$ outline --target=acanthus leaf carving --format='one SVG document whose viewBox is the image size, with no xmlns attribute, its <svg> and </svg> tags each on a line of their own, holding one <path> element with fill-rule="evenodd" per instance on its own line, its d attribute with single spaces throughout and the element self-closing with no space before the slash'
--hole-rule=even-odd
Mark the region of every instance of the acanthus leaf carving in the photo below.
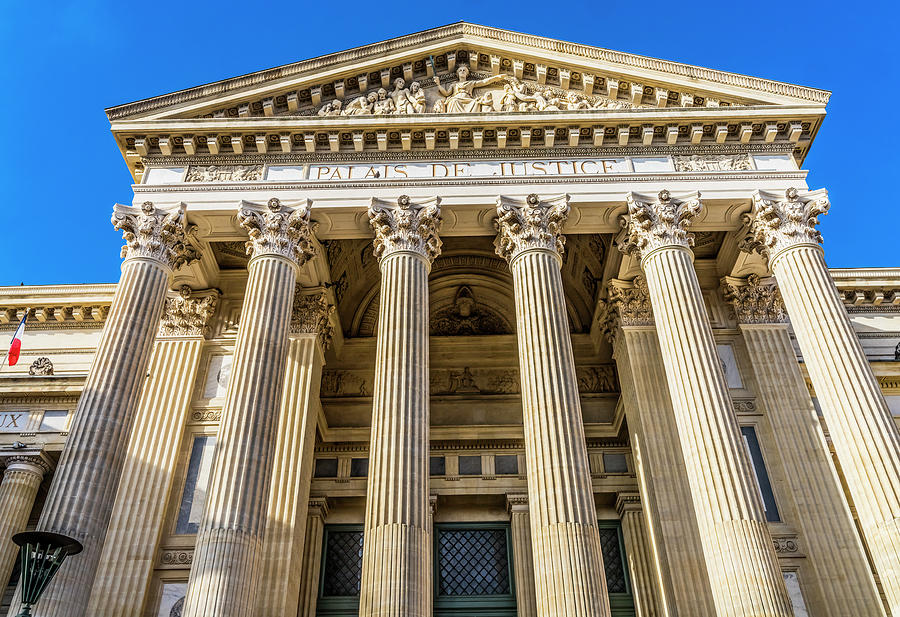
<svg viewBox="0 0 900 617">
<path fill-rule="evenodd" d="M 540 249 L 554 252 L 560 260 L 565 250 L 565 237 L 562 232 L 562 227 L 567 218 L 570 209 L 568 203 L 569 195 L 563 194 L 542 199 L 536 194 L 530 194 L 524 201 L 502 196 L 497 199 L 497 217 L 494 221 L 494 226 L 497 233 L 494 243 L 496 253 L 509 262 L 523 251 Z"/>
<path fill-rule="evenodd" d="M 301 266 L 317 254 L 317 250 L 313 242 L 314 224 L 310 220 L 310 207 L 308 201 L 292 208 L 285 206 L 276 198 L 271 198 L 264 208 L 254 204 L 242 203 L 238 213 L 238 223 L 248 231 L 250 238 L 245 245 L 247 254 L 252 256 L 265 255 L 276 255 L 284 257 Z"/>
<path fill-rule="evenodd" d="M 745 281 L 728 277 L 722 279 L 722 288 L 724 297 L 732 306 L 736 320 L 743 324 L 785 323 L 787 318 L 783 301 L 774 278 L 762 278 L 758 275 L 754 274 L 747 277 Z"/>
<path fill-rule="evenodd" d="M 330 318 L 336 307 L 328 302 L 325 292 L 309 294 L 304 292 L 301 286 L 297 285 L 292 310 L 290 325 L 290 332 L 297 334 L 304 333 L 317 335 L 319 341 L 323 349 L 327 349 L 330 345 L 334 334 L 334 326 L 330 323 Z"/>
<path fill-rule="evenodd" d="M 764 191 L 756 191 L 753 196 L 753 209 L 749 221 L 749 234 L 741 244 L 741 248 L 747 252 L 758 251 L 770 261 L 785 250 L 798 245 L 820 245 L 823 237 L 817 228 L 819 216 L 826 214 L 831 206 L 827 193 L 824 189 L 808 192 L 801 192 L 794 188 L 788 188 L 783 195 Z"/>
<path fill-rule="evenodd" d="M 159 329 L 158 336 L 208 336 L 211 330 L 210 323 L 218 304 L 220 294 L 219 290 L 207 290 L 195 293 L 189 286 L 184 285 L 180 288 L 177 296 L 167 298 Z"/>
<path fill-rule="evenodd" d="M 665 247 L 692 247 L 694 243 L 693 235 L 687 231 L 693 220 L 701 210 L 700 194 L 696 192 L 679 199 L 672 196 L 668 190 L 661 190 L 655 198 L 635 193 L 628 193 L 627 198 L 628 215 L 624 223 L 624 235 L 617 246 L 622 252 L 642 259 L 652 251 Z"/>
<path fill-rule="evenodd" d="M 742 171 L 751 170 L 752 167 L 749 155 L 745 153 L 738 154 L 700 155 L 673 156 L 675 170 L 679 172 L 729 171 Z"/>
<path fill-rule="evenodd" d="M 653 313 L 646 280 L 642 275 L 638 275 L 631 282 L 614 279 L 608 283 L 608 294 L 603 310 L 600 315 L 600 322 L 605 335 L 612 340 L 618 328 L 625 327 L 654 326 Z"/>
<path fill-rule="evenodd" d="M 440 206 L 440 198 L 435 197 L 420 203 L 413 203 L 407 195 L 400 195 L 396 205 L 373 198 L 368 211 L 369 220 L 375 234 L 374 245 L 374 255 L 380 260 L 395 252 L 411 252 L 419 254 L 431 263 L 440 253 L 442 243 L 438 235 L 442 220 Z"/>
<path fill-rule="evenodd" d="M 183 203 L 168 209 L 158 208 L 148 201 L 139 208 L 115 204 L 111 221 L 115 229 L 122 231 L 126 244 L 122 248 L 121 257 L 127 259 L 150 259 L 161 263 L 174 270 L 199 259 L 201 253 L 187 240 L 196 228 L 186 223 L 186 208 Z"/>
</svg>

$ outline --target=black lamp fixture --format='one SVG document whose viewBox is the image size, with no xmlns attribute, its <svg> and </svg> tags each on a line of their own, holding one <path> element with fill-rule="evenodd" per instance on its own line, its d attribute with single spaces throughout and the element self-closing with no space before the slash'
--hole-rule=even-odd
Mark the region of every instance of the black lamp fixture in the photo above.
<svg viewBox="0 0 900 617">
<path fill-rule="evenodd" d="M 33 531 L 19 533 L 12 536 L 12 541 L 20 547 L 21 571 L 21 592 L 22 608 L 17 617 L 28 617 L 32 615 L 31 609 L 37 602 L 67 556 L 76 554 L 82 551 L 83 547 L 78 541 L 65 535 L 48 532 Z"/>
</svg>

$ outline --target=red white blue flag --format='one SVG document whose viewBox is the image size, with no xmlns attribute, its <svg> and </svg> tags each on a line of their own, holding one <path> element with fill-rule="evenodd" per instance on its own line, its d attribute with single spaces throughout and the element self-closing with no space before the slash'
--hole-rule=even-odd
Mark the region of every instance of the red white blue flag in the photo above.
<svg viewBox="0 0 900 617">
<path fill-rule="evenodd" d="M 17 363 L 19 359 L 27 314 L 26 312 L 16 330 L 10 345 L 7 356 L 7 362 L 9 366 L 13 366 Z"/>
</svg>

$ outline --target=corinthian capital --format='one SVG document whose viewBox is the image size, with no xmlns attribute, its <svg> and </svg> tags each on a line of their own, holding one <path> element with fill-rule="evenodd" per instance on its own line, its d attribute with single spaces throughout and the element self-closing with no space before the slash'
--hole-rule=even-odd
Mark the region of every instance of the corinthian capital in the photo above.
<svg viewBox="0 0 900 617">
<path fill-rule="evenodd" d="M 177 296 L 167 298 L 162 319 L 160 325 L 158 336 L 207 336 L 210 331 L 210 321 L 215 312 L 220 294 L 219 290 L 210 290 L 194 293 L 189 286 L 183 285 L 180 289 Z"/>
<path fill-rule="evenodd" d="M 696 192 L 679 199 L 672 196 L 668 190 L 661 190 L 655 198 L 631 192 L 626 196 L 628 211 L 628 216 L 624 224 L 625 234 L 619 243 L 619 249 L 625 253 L 641 259 L 654 250 L 665 247 L 692 247 L 694 243 L 693 234 L 688 233 L 687 229 L 701 209 L 700 194 Z"/>
<path fill-rule="evenodd" d="M 739 323 L 750 324 L 783 323 L 787 321 L 783 300 L 776 284 L 775 279 L 771 277 L 763 278 L 755 274 L 749 276 L 745 279 L 726 277 L 722 279 L 721 283 L 723 294 L 726 300 L 732 304 L 736 319 Z"/>
<path fill-rule="evenodd" d="M 764 191 L 756 191 L 753 196 L 753 208 L 749 228 L 749 236 L 741 246 L 747 251 L 756 250 L 770 260 L 783 251 L 796 245 L 819 245 L 822 241 L 821 233 L 816 229 L 819 216 L 826 214 L 831 205 L 825 189 L 803 193 L 791 187 L 783 195 Z"/>
<path fill-rule="evenodd" d="M 440 198 L 435 197 L 420 203 L 413 203 L 407 195 L 399 196 L 397 205 L 373 198 L 368 212 L 371 225 L 375 233 L 374 250 L 376 258 L 381 259 L 395 252 L 411 252 L 419 254 L 431 263 L 440 253 L 442 243 L 438 235 L 441 224 Z"/>
<path fill-rule="evenodd" d="M 187 225 L 185 217 L 185 204 L 180 204 L 171 208 L 164 209 L 155 207 L 152 202 L 145 202 L 138 208 L 115 204 L 111 221 L 116 230 L 121 230 L 126 244 L 122 248 L 121 256 L 126 259 L 141 258 L 155 260 L 174 270 L 200 258 L 200 252 L 186 240 L 196 227 Z"/>
<path fill-rule="evenodd" d="M 497 200 L 498 217 L 493 221 L 497 234 L 494 242 L 496 253 L 509 262 L 525 250 L 541 249 L 552 251 L 560 258 L 564 252 L 565 237 L 560 231 L 569 214 L 568 195 L 564 194 L 541 199 L 535 194 L 529 194 L 525 201 L 501 196 Z"/>
<path fill-rule="evenodd" d="M 616 279 L 611 280 L 608 285 L 608 295 L 599 318 L 602 329 L 608 339 L 613 340 L 617 327 L 642 326 L 654 326 L 654 321 L 647 283 L 643 276 L 637 276 L 631 281 L 627 281 Z"/>
<path fill-rule="evenodd" d="M 273 255 L 284 257 L 301 266 L 317 254 L 313 241 L 313 225 L 310 221 L 310 209 L 308 201 L 292 208 L 285 206 L 276 198 L 271 198 L 264 207 L 244 202 L 238 210 L 238 223 L 249 232 L 250 239 L 245 243 L 247 254 L 252 256 Z"/>
<path fill-rule="evenodd" d="M 290 325 L 290 332 L 296 334 L 303 333 L 316 334 L 323 349 L 327 349 L 330 345 L 334 332 L 334 328 L 330 322 L 330 317 L 336 308 L 328 302 L 324 292 L 310 294 L 305 292 L 300 285 L 296 287 Z"/>
</svg>

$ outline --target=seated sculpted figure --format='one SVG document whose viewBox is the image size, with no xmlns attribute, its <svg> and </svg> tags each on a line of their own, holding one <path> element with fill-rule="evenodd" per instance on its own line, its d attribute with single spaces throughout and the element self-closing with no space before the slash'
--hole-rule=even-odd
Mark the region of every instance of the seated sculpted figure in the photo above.
<svg viewBox="0 0 900 617">
<path fill-rule="evenodd" d="M 590 104 L 575 92 L 568 92 L 562 105 L 568 110 L 590 109 Z"/>
<path fill-rule="evenodd" d="M 435 104 L 434 111 L 444 111 L 448 113 L 470 113 L 481 109 L 474 95 L 474 89 L 507 80 L 507 75 L 501 74 L 478 80 L 469 80 L 469 70 L 467 65 L 463 64 L 456 70 L 458 81 L 452 84 L 448 90 L 438 83 L 437 87 L 439 92 L 445 97 L 440 105 Z"/>
<path fill-rule="evenodd" d="M 383 88 L 379 88 L 377 92 L 377 98 L 374 104 L 373 111 L 373 115 L 388 115 L 393 113 L 396 108 L 392 99 L 388 97 L 387 91 Z"/>
<path fill-rule="evenodd" d="M 372 113 L 374 105 L 377 100 L 377 93 L 373 91 L 368 94 L 369 95 L 360 96 L 355 99 L 344 108 L 342 115 L 363 115 Z"/>
</svg>

